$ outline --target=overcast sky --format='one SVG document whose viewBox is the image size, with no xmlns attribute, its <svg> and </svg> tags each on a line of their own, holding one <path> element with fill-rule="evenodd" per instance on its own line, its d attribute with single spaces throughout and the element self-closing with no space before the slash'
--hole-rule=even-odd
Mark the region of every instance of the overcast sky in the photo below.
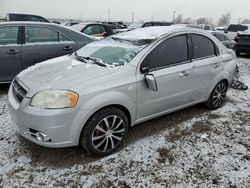
<svg viewBox="0 0 250 188">
<path fill-rule="evenodd" d="M 195 18 L 202 17 L 212 18 L 215 23 L 221 15 L 231 11 L 232 17 L 232 22 L 238 22 L 239 18 L 243 19 L 250 18 L 250 0 L 174 0 L 102 0 L 0 0 L 0 16 L 5 16 L 7 12 L 28 13 L 38 14 L 48 18 L 70 18 L 88 20 L 101 20 L 103 21 L 108 19 L 108 10 L 110 10 L 110 14 L 111 20 L 116 21 L 122 20 L 125 21 L 131 21 L 132 12 L 134 12 L 135 21 L 143 20 L 146 21 L 156 20 L 163 21 L 161 20 L 172 21 L 173 15 L 173 11 L 176 11 L 176 15 L 181 14 L 185 17 L 191 17 Z"/>
</svg>

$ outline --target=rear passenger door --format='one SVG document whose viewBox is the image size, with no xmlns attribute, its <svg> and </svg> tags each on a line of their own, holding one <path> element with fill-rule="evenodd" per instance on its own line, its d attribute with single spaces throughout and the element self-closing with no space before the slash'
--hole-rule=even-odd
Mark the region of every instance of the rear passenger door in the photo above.
<svg viewBox="0 0 250 188">
<path fill-rule="evenodd" d="M 20 72 L 21 68 L 21 45 L 19 40 L 19 27 L 17 26 L 1 26 L 0 29 L 0 82 L 10 81 Z"/>
<path fill-rule="evenodd" d="M 76 50 L 76 46 L 75 42 L 68 37 L 61 33 L 51 28 L 43 26 L 26 26 L 25 29 L 25 44 L 23 44 L 22 49 L 22 61 L 23 69 L 24 69 L 36 63 L 53 58 L 64 55 L 69 54 L 75 51 Z"/>
<path fill-rule="evenodd" d="M 207 96 L 207 92 L 213 83 L 217 75 L 221 70 L 222 72 L 222 60 L 220 56 L 217 48 L 213 41 L 206 37 L 201 35 L 196 34 L 192 34 L 190 35 L 191 39 L 193 48 L 193 56 L 194 74 L 196 78 L 194 82 L 195 86 L 196 85 L 201 97 Z"/>
</svg>

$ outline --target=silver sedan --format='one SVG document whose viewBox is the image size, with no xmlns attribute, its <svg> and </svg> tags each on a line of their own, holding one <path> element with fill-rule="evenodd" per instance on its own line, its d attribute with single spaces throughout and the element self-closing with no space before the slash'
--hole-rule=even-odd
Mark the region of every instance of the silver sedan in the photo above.
<svg viewBox="0 0 250 188">
<path fill-rule="evenodd" d="M 89 152 L 98 155 L 106 155 L 115 151 L 123 140 L 131 127 L 137 124 L 198 103 L 205 103 L 209 109 L 217 109 L 223 105 L 227 91 L 235 77 L 237 61 L 234 52 L 226 48 L 210 33 L 200 30 L 176 26 L 167 27 L 149 27 L 115 35 L 106 39 L 88 44 L 70 56 L 59 57 L 34 66 L 20 73 L 12 83 L 8 96 L 13 122 L 17 125 L 22 136 L 39 145 L 50 147 L 65 147 L 81 145 Z"/>
</svg>

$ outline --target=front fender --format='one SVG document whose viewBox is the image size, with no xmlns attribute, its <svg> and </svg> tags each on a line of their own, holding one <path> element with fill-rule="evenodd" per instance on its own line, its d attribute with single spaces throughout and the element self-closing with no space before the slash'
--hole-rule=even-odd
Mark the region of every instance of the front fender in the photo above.
<svg viewBox="0 0 250 188">
<path fill-rule="evenodd" d="M 71 132 L 72 136 L 76 134 L 75 142 L 76 144 L 79 140 L 82 129 L 88 120 L 94 113 L 103 108 L 107 106 L 114 105 L 120 105 L 126 108 L 129 112 L 131 116 L 131 125 L 133 125 L 135 121 L 136 115 L 136 106 L 135 99 L 134 99 L 127 95 L 121 92 L 113 91 L 108 91 L 110 92 L 102 93 L 100 94 L 95 96 L 89 100 L 80 108 L 79 109 L 73 123 L 72 122 Z"/>
</svg>

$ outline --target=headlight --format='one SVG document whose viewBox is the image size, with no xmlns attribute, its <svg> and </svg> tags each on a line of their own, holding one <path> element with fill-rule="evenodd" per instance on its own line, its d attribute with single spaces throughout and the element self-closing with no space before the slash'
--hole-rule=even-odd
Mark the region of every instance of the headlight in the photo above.
<svg viewBox="0 0 250 188">
<path fill-rule="evenodd" d="M 78 100 L 78 94 L 71 91 L 59 90 L 45 90 L 38 93 L 33 97 L 31 102 L 30 105 L 32 106 L 50 109 L 71 108 L 74 107 L 76 104 Z"/>
</svg>

